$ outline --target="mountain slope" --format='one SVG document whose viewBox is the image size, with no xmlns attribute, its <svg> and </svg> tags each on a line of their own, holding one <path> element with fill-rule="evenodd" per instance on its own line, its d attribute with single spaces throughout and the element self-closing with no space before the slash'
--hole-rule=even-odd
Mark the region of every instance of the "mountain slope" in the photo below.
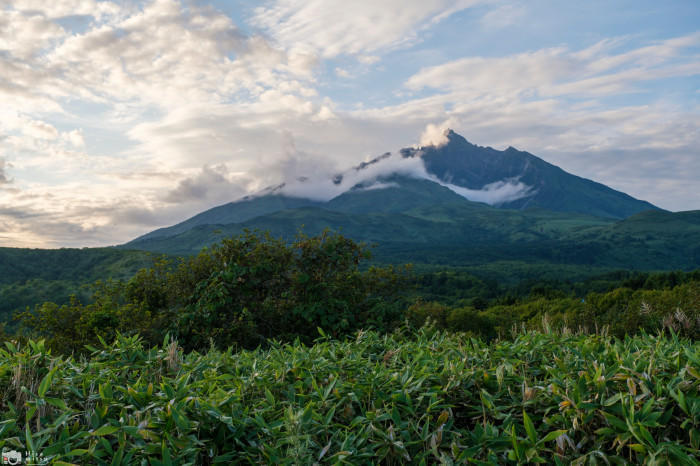
<svg viewBox="0 0 700 466">
<path fill-rule="evenodd" d="M 475 208 L 480 209 L 485 207 L 481 204 L 473 203 L 448 188 L 428 180 L 411 178 L 404 176 L 395 175 L 378 179 L 379 189 L 374 184 L 368 188 L 357 186 L 323 204 L 323 208 L 335 211 L 360 214 L 374 212 L 397 213 L 421 207 L 450 204 L 467 205 L 474 204 Z"/>
<path fill-rule="evenodd" d="M 510 147 L 504 151 L 499 151 L 489 147 L 482 147 L 472 144 L 452 130 L 446 133 L 448 142 L 439 148 L 433 146 L 401 150 L 404 157 L 421 157 L 425 164 L 427 171 L 443 181 L 472 190 L 480 190 L 490 184 L 509 181 L 521 183 L 529 188 L 529 192 L 523 194 L 521 198 L 499 202 L 497 206 L 511 209 L 540 208 L 556 211 L 581 213 L 603 217 L 625 218 L 641 211 L 659 209 L 648 202 L 639 200 L 599 183 L 573 175 L 529 153 Z"/>
<path fill-rule="evenodd" d="M 700 265 L 700 250 L 693 244 L 700 244 L 700 228 L 695 228 L 696 212 L 673 214 L 595 182 L 572 175 L 531 154 L 510 148 L 504 151 L 474 145 L 450 130 L 443 145 L 400 150 L 400 155 L 386 153 L 325 181 L 325 185 L 303 185 L 314 182 L 306 178 L 297 178 L 295 186 L 283 184 L 258 195 L 210 209 L 172 227 L 160 229 L 127 243 L 124 247 L 176 254 L 192 254 L 224 237 L 238 234 L 245 229 L 259 229 L 290 239 L 301 229 L 310 235 L 327 228 L 337 230 L 354 239 L 379 244 L 377 256 L 384 261 L 440 262 L 449 263 L 513 260 L 602 265 L 612 267 L 653 269 L 690 268 Z M 326 202 L 286 196 L 285 192 L 341 193 Z M 467 198 L 482 199 L 491 203 L 472 202 Z"/>
<path fill-rule="evenodd" d="M 375 244 L 374 255 L 379 262 L 392 263 L 406 262 L 449 265 L 476 265 L 496 261 L 523 261 L 531 264 L 538 263 L 564 264 L 621 269 L 653 270 L 694 269 L 700 267 L 700 211 L 675 213 L 659 212 L 645 212 L 621 221 L 534 209 L 523 211 L 498 209 L 473 203 L 455 204 L 419 207 L 402 212 L 376 212 L 363 214 L 333 211 L 315 207 L 288 209 L 253 218 L 241 223 L 224 225 L 202 225 L 172 237 L 158 238 L 131 243 L 128 247 L 175 254 L 191 254 L 226 237 L 241 234 L 244 229 L 268 231 L 274 236 L 290 239 L 301 229 L 308 234 L 316 234 L 329 227 L 356 240 Z"/>
<path fill-rule="evenodd" d="M 278 194 L 256 197 L 247 196 L 238 201 L 232 202 L 207 210 L 171 227 L 160 228 L 135 239 L 131 243 L 158 238 L 165 238 L 177 235 L 185 232 L 200 225 L 240 223 L 252 218 L 281 210 L 318 204 L 312 200 L 285 196 Z"/>
</svg>

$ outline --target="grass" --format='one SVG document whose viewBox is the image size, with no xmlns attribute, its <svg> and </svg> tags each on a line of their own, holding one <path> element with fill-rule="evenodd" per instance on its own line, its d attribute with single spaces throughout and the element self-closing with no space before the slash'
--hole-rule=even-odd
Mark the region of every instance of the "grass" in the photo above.
<svg viewBox="0 0 700 466">
<path fill-rule="evenodd" d="M 160 348 L 145 349 L 137 337 L 120 336 L 116 343 L 93 349 L 90 358 L 53 357 L 39 341 L 0 351 L 0 448 L 36 451 L 57 464 L 316 464 L 510 464 L 536 462 L 554 464 L 697 464 L 700 444 L 700 344 L 670 336 L 641 335 L 620 340 L 611 337 L 525 333 L 510 341 L 487 342 L 425 328 L 419 331 L 382 335 L 365 331 L 343 342 L 322 337 L 314 346 L 274 344 L 267 350 L 233 352 L 212 350 L 204 354 L 182 354 L 175 342 L 166 340 Z"/>
</svg>

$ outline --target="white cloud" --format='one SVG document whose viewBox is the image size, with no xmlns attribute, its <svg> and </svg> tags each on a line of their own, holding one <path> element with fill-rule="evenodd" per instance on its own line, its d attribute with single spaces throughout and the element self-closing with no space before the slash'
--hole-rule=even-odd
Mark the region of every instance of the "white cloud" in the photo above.
<svg viewBox="0 0 700 466">
<path fill-rule="evenodd" d="M 164 198 L 164 202 L 180 204 L 193 201 L 206 201 L 213 204 L 222 202 L 226 202 L 239 197 L 246 193 L 245 185 L 252 181 L 246 177 L 239 174 L 232 173 L 225 164 L 214 166 L 203 166 L 201 171 L 193 176 L 180 180 L 176 188 L 169 191 Z"/>
<path fill-rule="evenodd" d="M 517 179 L 506 179 L 485 185 L 481 190 L 474 190 L 447 183 L 440 183 L 469 200 L 476 202 L 481 202 L 495 206 L 520 199 L 535 194 L 534 188 L 521 182 Z"/>
<path fill-rule="evenodd" d="M 608 49 L 617 42 L 606 40 L 578 52 L 574 52 L 565 47 L 550 48 L 496 58 L 474 57 L 461 58 L 441 65 L 424 68 L 409 78 L 404 85 L 409 89 L 415 91 L 428 88 L 444 91 L 459 92 L 461 97 L 473 99 L 485 96 L 495 95 L 505 98 L 542 98 L 562 96 L 595 96 L 617 94 L 636 91 L 633 84 L 668 77 L 691 76 L 700 74 L 700 64 L 693 53 L 688 54 L 682 63 L 675 62 L 686 48 L 700 46 L 700 33 L 698 33 L 615 54 Z"/>
<path fill-rule="evenodd" d="M 11 181 L 6 172 L 7 164 L 7 162 L 2 158 L 0 158 L 0 185 L 4 185 L 10 183 Z"/>
<path fill-rule="evenodd" d="M 259 186 L 268 176 L 253 181 L 242 170 L 257 165 L 250 152 L 272 127 L 297 120 L 322 121 L 333 120 L 332 103 L 319 98 L 312 84 L 316 57 L 302 50 L 285 50 L 273 47 L 261 36 L 243 34 L 229 17 L 210 7 L 186 4 L 173 0 L 148 1 L 140 5 L 82 0 L 47 2 L 18 1 L 9 3 L 0 1 L 0 113 L 0 156 L 12 163 L 16 181 L 11 192 L 6 189 L 0 195 L 0 204 L 33 213 L 30 217 L 14 217 L 6 222 L 15 232 L 11 244 L 37 244 L 43 237 L 46 245 L 93 245 L 124 241 L 143 232 L 144 225 L 152 227 L 176 221 L 213 203 L 225 202 Z M 86 135 L 103 151 L 110 150 L 111 137 L 124 147 L 114 155 L 84 152 Z M 78 32 L 65 30 L 57 20 L 70 16 L 83 25 Z M 135 172 L 176 173 L 175 182 L 171 176 L 147 177 L 126 174 Z M 244 163 L 231 171 L 219 172 L 238 156 Z M 119 219 L 133 223 L 114 228 Z M 279 146 L 274 143 L 267 145 L 277 154 Z M 61 120 L 60 132 L 54 120 Z"/>
<path fill-rule="evenodd" d="M 375 186 L 379 189 L 387 183 L 377 184 L 379 178 L 395 174 L 416 178 L 429 178 L 421 158 L 409 158 L 405 159 L 397 155 L 393 155 L 383 159 L 376 163 L 368 164 L 362 169 L 354 169 L 344 170 L 339 174 L 343 177 L 337 182 L 338 171 L 334 171 L 329 167 L 319 170 L 317 169 L 311 177 L 300 178 L 296 176 L 285 177 L 287 181 L 280 191 L 286 195 L 321 201 L 327 201 L 343 193 L 360 184 L 370 187 Z M 301 172 L 295 170 L 289 173 L 297 174 Z M 300 173 L 309 173 L 309 171 L 303 171 Z"/>
<path fill-rule="evenodd" d="M 380 61 L 381 60 L 379 56 L 373 55 L 359 55 L 358 57 L 357 55 L 357 60 L 361 63 L 365 65 L 371 65 Z"/>
<path fill-rule="evenodd" d="M 344 54 L 359 55 L 359 59 L 365 63 L 374 61 L 371 55 L 381 51 L 414 43 L 419 40 L 419 33 L 456 12 L 483 2 L 479 0 L 423 0 L 419 2 L 408 2 L 401 0 L 356 0 L 349 2 L 341 0 L 276 0 L 269 5 L 257 8 L 253 23 L 265 29 L 281 44 L 291 44 L 328 58 Z"/>
<path fill-rule="evenodd" d="M 26 135 L 33 137 L 37 139 L 55 139 L 59 136 L 59 132 L 54 126 L 49 123 L 42 121 L 32 120 L 26 121 L 26 125 L 23 130 Z"/>
<path fill-rule="evenodd" d="M 481 23 L 484 28 L 493 29 L 501 29 L 512 25 L 522 19 L 526 12 L 524 6 L 517 4 L 505 4 L 490 10 L 481 18 Z"/>
<path fill-rule="evenodd" d="M 438 148 L 448 143 L 449 141 L 447 134 L 449 127 L 445 124 L 439 126 L 432 124 L 428 124 L 425 129 L 420 138 L 420 146 L 422 147 L 433 146 Z"/>
<path fill-rule="evenodd" d="M 80 0 L 52 0 L 50 3 L 43 0 L 1 0 L 0 5 L 8 4 L 18 11 L 33 13 L 37 12 L 50 19 L 54 19 L 71 16 L 90 16 L 99 19 L 106 15 L 113 15 L 118 13 L 119 9 L 116 4 L 108 1 Z"/>
<path fill-rule="evenodd" d="M 337 76 L 343 78 L 350 78 L 351 76 L 350 72 L 340 67 L 336 67 L 334 71 Z"/>
<path fill-rule="evenodd" d="M 291 176 L 300 172 L 294 171 L 286 178 L 287 182 L 277 191 L 290 196 L 312 199 L 318 201 L 327 201 L 351 189 L 359 186 L 363 190 L 384 189 L 398 186 L 397 182 L 387 182 L 382 179 L 394 175 L 400 175 L 408 177 L 429 180 L 444 186 L 471 201 L 486 203 L 492 205 L 498 205 L 535 194 L 534 188 L 523 183 L 517 178 L 507 179 L 488 184 L 477 190 L 461 187 L 439 179 L 435 176 L 428 173 L 421 157 L 414 157 L 404 158 L 398 155 L 388 153 L 383 156 L 369 163 L 365 163 L 361 169 L 355 168 L 343 171 L 339 177 L 328 171 L 319 173 L 312 178 Z"/>
<path fill-rule="evenodd" d="M 76 129 L 68 132 L 62 133 L 62 137 L 67 141 L 73 146 L 77 148 L 81 148 L 85 146 L 84 136 L 82 129 Z"/>
</svg>

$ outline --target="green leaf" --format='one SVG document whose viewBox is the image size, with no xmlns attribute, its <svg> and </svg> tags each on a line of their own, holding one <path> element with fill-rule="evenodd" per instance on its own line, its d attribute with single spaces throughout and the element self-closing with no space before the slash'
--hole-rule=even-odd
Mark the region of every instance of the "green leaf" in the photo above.
<svg viewBox="0 0 700 466">
<path fill-rule="evenodd" d="M 646 454 L 646 450 L 644 446 L 640 444 L 629 444 L 628 447 L 635 451 L 639 453 Z"/>
<path fill-rule="evenodd" d="M 276 405 L 275 404 L 275 399 L 271 391 L 266 387 L 265 390 L 265 396 L 268 403 L 272 406 Z"/>
<path fill-rule="evenodd" d="M 117 426 L 113 426 L 108 424 L 103 426 L 102 426 L 91 433 L 94 436 L 103 436 L 110 435 L 120 430 L 121 429 Z"/>
<path fill-rule="evenodd" d="M 559 429 L 561 430 L 555 430 L 550 432 L 537 443 L 540 444 L 548 442 L 554 440 L 567 433 L 568 431 L 564 429 Z"/>
<path fill-rule="evenodd" d="M 58 368 L 58 366 L 55 366 L 48 372 L 42 380 L 39 386 L 38 391 L 38 396 L 43 399 L 50 386 L 52 381 L 53 376 Z"/>
<path fill-rule="evenodd" d="M 523 417 L 525 429 L 529 439 L 533 444 L 537 442 L 537 433 L 533 423 L 527 413 L 523 409 Z"/>
<path fill-rule="evenodd" d="M 171 415 L 177 427 L 184 433 L 190 429 L 190 425 L 189 421 L 180 411 L 179 407 L 175 406 L 172 406 L 171 411 Z"/>
<path fill-rule="evenodd" d="M 32 433 L 29 426 L 29 422 L 26 422 L 25 427 L 25 435 L 26 445 L 27 449 L 31 452 L 35 452 L 36 450 L 35 445 L 33 441 Z"/>
<path fill-rule="evenodd" d="M 111 383 L 107 382 L 108 383 L 101 384 L 99 385 L 98 390 L 101 399 L 106 400 L 111 400 L 113 397 L 112 387 Z"/>
<path fill-rule="evenodd" d="M 336 408 L 334 405 L 329 411 L 325 417 L 324 420 L 324 426 L 329 427 L 331 424 Z"/>
<path fill-rule="evenodd" d="M 51 405 L 63 411 L 68 411 L 69 409 L 65 402 L 61 399 L 55 398 L 46 398 L 46 402 Z"/>
<path fill-rule="evenodd" d="M 511 441 L 514 449 L 514 453 L 515 457 L 514 459 L 521 460 L 523 455 L 522 452 L 522 448 L 519 443 L 516 433 L 515 424 L 512 424 L 511 429 Z"/>
<path fill-rule="evenodd" d="M 172 466 L 172 462 L 169 449 L 163 441 L 162 448 L 162 456 L 163 462 L 161 463 L 165 466 Z"/>
</svg>

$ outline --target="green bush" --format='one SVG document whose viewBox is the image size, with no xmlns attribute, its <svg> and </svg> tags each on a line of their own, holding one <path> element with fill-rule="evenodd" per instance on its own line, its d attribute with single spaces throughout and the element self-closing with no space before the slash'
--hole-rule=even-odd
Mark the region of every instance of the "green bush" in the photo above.
<svg viewBox="0 0 700 466">
<path fill-rule="evenodd" d="M 174 260 L 162 257 L 150 268 L 141 270 L 127 283 L 117 282 L 97 283 L 92 303 L 83 306 L 76 298 L 63 307 L 49 302 L 18 316 L 29 335 L 46 338 L 47 345 L 59 352 L 83 351 L 85 344 L 94 344 L 99 337 L 111 340 L 117 332 L 142 335 L 148 344 L 156 344 L 168 333 L 177 337 L 187 350 L 208 348 L 212 344 L 222 348 L 230 346 L 253 348 L 272 338 L 287 340 L 298 338 L 310 343 L 317 335 L 316 327 L 324 328 L 331 336 L 342 336 L 361 328 L 373 328 L 386 332 L 402 321 L 402 299 L 408 270 L 389 267 L 360 270 L 360 263 L 370 257 L 366 247 L 340 235 L 327 232 L 315 237 L 300 235 L 291 245 L 265 234 L 247 232 L 237 238 L 227 239 L 194 257 Z"/>
</svg>

